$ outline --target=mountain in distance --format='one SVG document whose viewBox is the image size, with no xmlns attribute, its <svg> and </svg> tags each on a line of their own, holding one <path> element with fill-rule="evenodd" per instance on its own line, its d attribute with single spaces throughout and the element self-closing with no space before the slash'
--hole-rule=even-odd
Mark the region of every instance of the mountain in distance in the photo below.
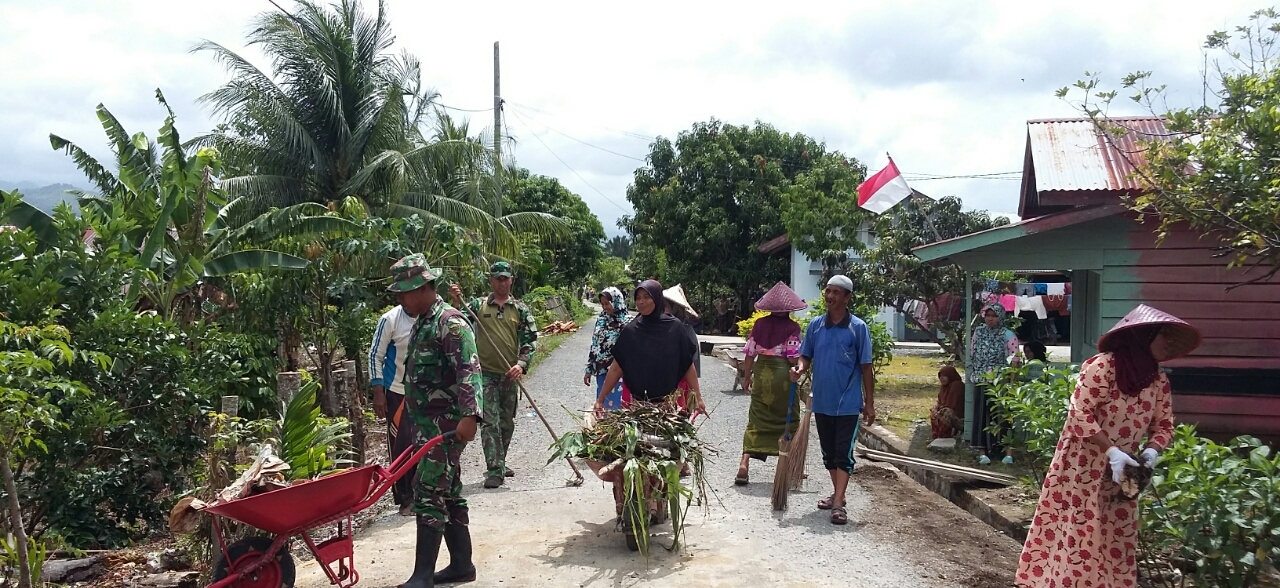
<svg viewBox="0 0 1280 588">
<path fill-rule="evenodd" d="M 42 210 L 51 213 L 58 203 L 64 201 L 71 205 L 74 210 L 78 211 L 78 205 L 74 196 L 66 193 L 67 190 L 80 189 L 76 186 L 62 183 L 40 186 L 30 182 L 9 182 L 0 180 L 0 190 L 10 191 L 15 189 L 21 193 L 24 201 Z"/>
</svg>

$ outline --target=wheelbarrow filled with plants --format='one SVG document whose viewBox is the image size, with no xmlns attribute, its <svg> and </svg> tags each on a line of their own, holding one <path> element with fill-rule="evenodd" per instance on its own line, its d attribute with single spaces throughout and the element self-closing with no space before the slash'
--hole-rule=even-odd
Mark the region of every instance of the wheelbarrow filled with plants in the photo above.
<svg viewBox="0 0 1280 588">
<path fill-rule="evenodd" d="M 388 466 L 370 465 L 345 470 L 312 480 L 297 480 L 288 485 L 270 475 L 279 460 L 261 456 L 229 489 L 248 496 L 206 504 L 195 504 L 190 507 L 210 514 L 219 552 L 213 571 L 214 583 L 207 588 L 279 588 L 293 585 L 295 567 L 286 545 L 295 535 L 306 543 L 332 584 L 344 588 L 355 585 L 359 579 L 353 556 L 352 516 L 374 504 L 425 455 L 441 443 L 452 440 L 454 433 L 449 432 L 430 440 L 414 451 L 405 451 Z M 251 537 L 228 545 L 219 520 L 223 518 L 249 525 L 275 537 Z M 320 543 L 314 541 L 307 532 L 331 524 L 337 525 L 337 535 Z"/>
<path fill-rule="evenodd" d="M 553 454 L 548 463 L 565 458 L 581 458 L 600 480 L 612 484 L 618 528 L 623 532 L 628 549 L 648 554 L 649 527 L 671 519 L 673 530 L 672 550 L 678 549 L 688 507 L 696 500 L 701 505 L 706 506 L 706 486 L 703 474 L 704 457 L 716 451 L 697 439 L 697 429 L 686 412 L 661 405 L 637 403 L 629 407 L 579 419 L 582 427 L 564 434 L 551 447 Z"/>
</svg>

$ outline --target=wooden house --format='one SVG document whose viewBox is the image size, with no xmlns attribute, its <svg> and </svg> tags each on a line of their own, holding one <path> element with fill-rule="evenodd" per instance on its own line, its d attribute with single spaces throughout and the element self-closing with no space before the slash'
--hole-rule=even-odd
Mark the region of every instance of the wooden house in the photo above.
<svg viewBox="0 0 1280 588">
<path fill-rule="evenodd" d="M 1096 353 L 1097 338 L 1140 302 L 1177 315 L 1197 327 L 1205 339 L 1192 355 L 1166 364 L 1174 391 L 1174 409 L 1178 422 L 1196 423 L 1200 433 L 1220 440 L 1247 433 L 1274 442 L 1280 441 L 1280 278 L 1229 289 L 1258 275 L 1241 269 L 1228 269 L 1225 259 L 1214 257 L 1216 240 L 1180 226 L 1158 244 L 1155 218 L 1145 220 L 1121 204 L 1124 197 L 1140 193 L 1141 187 L 1131 176 L 1131 162 L 1141 161 L 1140 139 L 1166 133 L 1160 118 L 1115 119 L 1130 131 L 1120 140 L 1103 140 L 1089 119 L 1029 120 L 1019 210 L 1021 222 L 917 248 L 914 253 L 925 262 L 956 264 L 968 272 L 993 270 L 1054 269 L 1069 273 L 1073 289 L 1071 314 L 1072 362 L 1081 362 Z"/>
</svg>

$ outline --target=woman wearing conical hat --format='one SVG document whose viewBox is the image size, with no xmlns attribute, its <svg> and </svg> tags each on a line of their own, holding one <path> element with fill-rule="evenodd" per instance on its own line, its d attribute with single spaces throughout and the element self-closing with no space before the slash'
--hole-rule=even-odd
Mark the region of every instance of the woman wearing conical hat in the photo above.
<svg viewBox="0 0 1280 588">
<path fill-rule="evenodd" d="M 790 317 L 790 313 L 805 309 L 807 305 L 802 298 L 784 283 L 779 282 L 755 303 L 755 309 L 771 313 L 757 320 L 753 326 L 744 349 L 746 375 L 743 388 L 751 397 L 748 419 L 743 439 L 743 452 L 735 483 L 742 486 L 748 483 L 749 459 L 754 458 L 763 461 L 769 456 L 778 456 L 778 439 L 786 432 L 795 434 L 799 418 L 799 399 L 791 397 L 789 372 L 800 356 L 801 334 L 800 325 Z M 790 410 L 793 416 L 788 424 L 787 416 Z"/>
<path fill-rule="evenodd" d="M 1098 340 L 1099 352 L 1082 366 L 1064 427 L 1042 489 L 1036 513 L 1021 556 L 1015 580 L 1018 586 L 1044 588 L 1071 586 L 1137 587 L 1136 554 L 1138 523 L 1137 500 L 1121 496 L 1119 484 L 1125 466 L 1153 466 L 1159 454 L 1171 440 L 1173 425 L 1170 384 L 1158 363 L 1187 355 L 1201 343 L 1200 333 L 1184 321 L 1149 306 L 1139 305 Z"/>
</svg>

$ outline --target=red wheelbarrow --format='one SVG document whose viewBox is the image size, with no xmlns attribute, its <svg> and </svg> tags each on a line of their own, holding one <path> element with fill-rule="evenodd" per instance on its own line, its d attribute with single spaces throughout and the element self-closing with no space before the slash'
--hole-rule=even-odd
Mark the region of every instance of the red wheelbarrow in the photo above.
<svg viewBox="0 0 1280 588">
<path fill-rule="evenodd" d="M 353 558 L 352 515 L 374 504 L 429 451 L 441 443 L 453 439 L 455 433 L 449 432 L 430 440 L 414 452 L 405 451 L 386 468 L 376 465 L 363 466 L 314 480 L 296 483 L 289 487 L 206 507 L 204 511 L 210 514 L 221 552 L 213 571 L 214 583 L 207 588 L 287 588 L 293 585 L 295 570 L 293 560 L 285 546 L 291 537 L 298 536 L 306 543 L 333 585 L 348 588 L 359 582 Z M 220 517 L 240 522 L 273 534 L 276 538 L 252 537 L 227 546 L 219 522 Z M 333 523 L 337 524 L 337 536 L 317 544 L 306 531 Z"/>
</svg>

